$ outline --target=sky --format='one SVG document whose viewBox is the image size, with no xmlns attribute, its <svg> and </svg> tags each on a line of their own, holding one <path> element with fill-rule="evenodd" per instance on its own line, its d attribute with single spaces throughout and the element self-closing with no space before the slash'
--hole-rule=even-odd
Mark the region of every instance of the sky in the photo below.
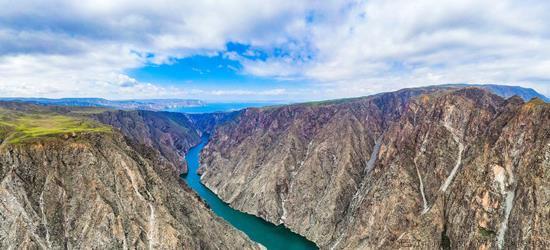
<svg viewBox="0 0 550 250">
<path fill-rule="evenodd" d="M 550 95 L 550 0 L 464 0 L 458 1 L 436 0 L 371 0 L 367 1 L 297 0 L 262 1 L 254 0 L 72 0 L 0 0 L 0 97 L 100 97 L 113 99 L 160 98 L 188 98 L 219 101 L 304 101 L 359 96 L 417 86 L 454 83 L 488 83 L 530 87 L 545 95 Z"/>
</svg>

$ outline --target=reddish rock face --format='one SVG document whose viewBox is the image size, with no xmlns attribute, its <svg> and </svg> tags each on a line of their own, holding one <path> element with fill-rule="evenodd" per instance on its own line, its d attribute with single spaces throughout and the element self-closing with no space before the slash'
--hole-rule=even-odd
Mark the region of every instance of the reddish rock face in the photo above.
<svg viewBox="0 0 550 250">
<path fill-rule="evenodd" d="M 218 129 L 202 154 L 203 182 L 232 206 L 275 223 L 281 223 L 312 240 L 323 248 L 350 249 L 395 248 L 399 247 L 434 248 L 550 248 L 550 211 L 548 207 L 550 180 L 548 172 L 550 165 L 550 105 L 536 98 L 526 103 L 516 97 L 504 99 L 478 88 L 451 89 L 423 88 L 404 90 L 362 98 L 259 109 L 247 109 L 234 120 Z"/>
</svg>

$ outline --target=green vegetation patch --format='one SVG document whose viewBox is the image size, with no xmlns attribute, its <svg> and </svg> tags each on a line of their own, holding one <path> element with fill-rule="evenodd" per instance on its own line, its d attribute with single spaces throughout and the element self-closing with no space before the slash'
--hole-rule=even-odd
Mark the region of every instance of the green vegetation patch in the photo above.
<svg viewBox="0 0 550 250">
<path fill-rule="evenodd" d="M 544 107 L 546 105 L 550 105 L 542 100 L 543 99 L 537 98 L 533 98 L 525 104 L 525 108 L 527 109 L 531 109 L 540 107 Z"/>
<path fill-rule="evenodd" d="M 87 119 L 71 117 L 52 113 L 45 114 L 33 113 L 25 113 L 0 109 L 0 139 L 2 138 L 9 143 L 14 144 L 20 143 L 31 139 L 68 134 L 73 134 L 85 132 L 110 132 L 112 128 Z"/>
<path fill-rule="evenodd" d="M 331 100 L 313 101 L 309 102 L 301 103 L 302 105 L 311 106 L 331 105 L 341 104 L 344 103 L 358 100 L 367 98 L 364 96 L 360 97 L 358 97 L 344 98 Z"/>
<path fill-rule="evenodd" d="M 360 96 L 362 97 L 357 97 L 345 98 L 329 100 L 314 101 L 298 103 L 286 104 L 281 104 L 266 106 L 259 108 L 259 109 L 264 111 L 278 108 L 286 106 L 295 106 L 314 107 L 326 105 L 335 105 L 354 101 L 364 99 L 369 97 L 367 96 Z"/>
<path fill-rule="evenodd" d="M 496 232 L 492 230 L 482 227 L 478 227 L 478 230 L 480 234 L 481 235 L 485 237 L 492 237 L 496 235 Z"/>
</svg>

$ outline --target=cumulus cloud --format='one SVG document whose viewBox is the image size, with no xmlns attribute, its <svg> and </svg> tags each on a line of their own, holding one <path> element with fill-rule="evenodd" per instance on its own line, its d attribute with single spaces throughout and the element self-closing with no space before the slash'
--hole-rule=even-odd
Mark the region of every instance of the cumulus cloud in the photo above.
<svg viewBox="0 0 550 250">
<path fill-rule="evenodd" d="M 237 0 L 230 1 L 118 0 L 71 1 L 67 0 L 38 1 L 24 0 L 18 1 L 0 0 L 0 91 L 2 96 L 96 96 L 112 98 L 179 97 L 205 93 L 209 96 L 217 96 L 215 91 L 190 90 L 144 82 L 127 76 L 128 70 L 151 64 L 171 64 L 177 59 L 197 55 L 217 55 L 221 53 L 242 65 L 237 71 L 242 74 L 288 81 L 289 88 L 295 82 L 309 82 L 312 89 L 295 91 L 317 96 L 335 97 L 359 95 L 419 85 L 461 82 L 511 84 L 532 87 L 545 94 L 550 94 L 550 2 L 539 0 L 515 1 L 509 0 L 465 1 L 425 0 L 316 1 L 309 0 L 275 1 Z M 293 95 L 291 88 L 275 89 L 265 86 L 263 91 L 255 91 L 265 96 Z M 248 45 L 249 49 L 242 54 L 226 51 L 229 42 Z M 246 96 L 248 90 L 237 88 L 219 90 L 218 95 Z"/>
<path fill-rule="evenodd" d="M 550 73 L 549 69 L 550 55 L 550 18 L 547 14 L 550 10 L 550 3 L 546 1 L 456 1 L 425 0 L 417 1 L 389 1 L 374 0 L 353 2 L 335 12 L 320 12 L 307 29 L 309 42 L 315 56 L 306 60 L 302 57 L 284 56 L 258 61 L 245 61 L 245 70 L 253 74 L 277 77 L 295 76 L 314 80 L 335 89 L 343 85 L 342 94 L 350 89 L 365 90 L 361 93 L 419 85 L 461 82 L 515 84 L 531 87 L 550 95 Z"/>
<path fill-rule="evenodd" d="M 91 96 L 95 95 L 116 98 L 123 96 L 136 97 L 145 97 L 149 95 L 168 96 L 185 93 L 182 89 L 175 92 L 170 88 L 141 82 L 126 75 L 127 70 L 150 64 L 160 64 L 171 63 L 176 59 L 194 55 L 212 55 L 225 50 L 228 41 L 237 41 L 258 46 L 271 46 L 285 43 L 288 39 L 288 34 L 297 32 L 304 27 L 308 1 L 284 1 L 273 4 L 250 0 L 230 1 L 186 1 L 166 0 L 153 2 L 142 0 L 135 1 L 123 0 L 116 1 L 106 0 L 82 1 L 57 0 L 51 1 L 14 1 L 0 0 L 0 88 L 3 96 Z"/>
</svg>

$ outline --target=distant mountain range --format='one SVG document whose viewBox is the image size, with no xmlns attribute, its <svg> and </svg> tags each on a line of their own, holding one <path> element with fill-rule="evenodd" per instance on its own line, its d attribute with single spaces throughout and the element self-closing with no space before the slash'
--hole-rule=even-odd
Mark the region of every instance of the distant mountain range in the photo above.
<svg viewBox="0 0 550 250">
<path fill-rule="evenodd" d="M 69 106 L 98 107 L 103 107 L 126 110 L 148 110 L 157 111 L 185 107 L 193 107 L 206 105 L 206 103 L 200 100 L 190 99 L 147 99 L 125 100 L 109 100 L 101 98 L 63 98 L 59 99 L 39 98 L 0 98 L 0 101 L 12 101 L 29 103 L 46 105 Z"/>
<path fill-rule="evenodd" d="M 539 98 L 546 102 L 550 102 L 550 98 L 547 97 L 539 93 L 533 89 L 516 86 L 499 85 L 491 84 L 448 84 L 446 85 L 437 85 L 444 87 L 454 87 L 458 88 L 469 87 L 477 87 L 485 89 L 493 93 L 502 97 L 507 98 L 516 95 L 527 101 L 531 100 L 533 98 Z"/>
<path fill-rule="evenodd" d="M 101 98 L 62 98 L 58 99 L 42 98 L 22 98 L 17 97 L 13 98 L 0 98 L 0 101 L 12 101 L 21 102 L 44 105 L 69 106 L 94 107 L 101 107 L 125 110 L 145 110 L 156 111 L 171 110 L 180 108 L 199 107 L 208 105 L 205 101 L 194 99 L 145 99 L 123 100 L 109 100 Z M 460 88 L 469 87 L 477 87 L 485 89 L 504 98 L 508 98 L 515 95 L 521 97 L 524 101 L 528 101 L 534 98 L 538 98 L 546 102 L 550 102 L 550 98 L 539 93 L 533 89 L 516 86 L 499 85 L 489 84 L 447 84 L 445 85 L 440 85 L 428 86 L 427 88 L 436 87 Z M 333 102 L 333 99 L 328 102 Z"/>
</svg>

